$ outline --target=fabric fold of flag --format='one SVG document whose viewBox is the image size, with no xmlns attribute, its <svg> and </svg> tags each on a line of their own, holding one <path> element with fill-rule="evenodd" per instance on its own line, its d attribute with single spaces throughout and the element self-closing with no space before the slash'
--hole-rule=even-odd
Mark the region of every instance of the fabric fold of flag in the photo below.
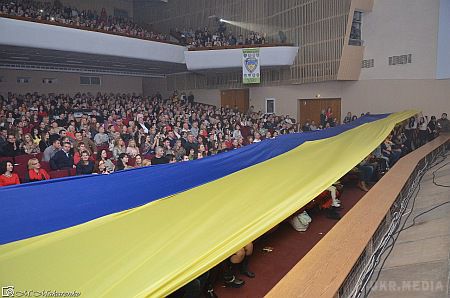
<svg viewBox="0 0 450 298">
<path fill-rule="evenodd" d="M 289 151 L 305 142 L 331 137 L 363 124 L 385 118 L 386 115 L 368 115 L 349 124 L 311 133 L 305 133 L 286 135 L 270 140 L 196 161 L 142 168 L 119 172 L 108 175 L 93 175 L 64 178 L 8 187 L 0 188 L 0 200 L 2 207 L 0 211 L 0 217 L 2 221 L 0 228 L 0 244 L 11 242 L 59 230 L 83 223 L 110 214 L 137 207 L 148 203 L 192 188 L 226 176 L 235 172 L 257 164 Z"/>
<path fill-rule="evenodd" d="M 105 216 L 89 222 L 54 232 L 0 246 L 0 279 L 6 285 L 13 285 L 17 289 L 50 289 L 58 291 L 78 291 L 85 297 L 164 297 L 223 260 L 249 242 L 260 236 L 303 206 L 346 173 L 378 146 L 398 123 L 414 115 L 417 111 L 404 111 L 364 124 L 326 138 L 305 142 L 286 152 L 212 181 L 136 208 Z M 45 213 L 40 220 L 45 221 Z"/>
</svg>

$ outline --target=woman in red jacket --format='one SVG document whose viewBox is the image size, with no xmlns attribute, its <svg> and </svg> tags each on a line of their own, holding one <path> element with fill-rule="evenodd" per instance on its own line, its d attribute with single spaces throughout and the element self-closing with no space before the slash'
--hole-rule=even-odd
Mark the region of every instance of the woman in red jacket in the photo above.
<svg viewBox="0 0 450 298">
<path fill-rule="evenodd" d="M 28 170 L 29 181 L 32 182 L 36 181 L 47 180 L 51 178 L 45 169 L 41 169 L 41 166 L 38 159 L 36 158 L 30 158 L 28 162 Z"/>
<path fill-rule="evenodd" d="M 7 186 L 11 185 L 20 184 L 20 181 L 18 176 L 16 173 L 12 173 L 13 169 L 13 163 L 10 161 L 3 161 L 0 166 L 0 174 L 1 172 L 0 179 L 0 186 Z"/>
</svg>

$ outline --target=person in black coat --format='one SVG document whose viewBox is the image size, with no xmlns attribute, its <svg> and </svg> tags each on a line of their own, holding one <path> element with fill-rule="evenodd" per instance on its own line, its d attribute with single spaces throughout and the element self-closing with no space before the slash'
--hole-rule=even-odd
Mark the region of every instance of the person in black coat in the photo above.
<svg viewBox="0 0 450 298">
<path fill-rule="evenodd" d="M 62 150 L 56 152 L 52 159 L 50 161 L 50 165 L 53 170 L 58 170 L 72 168 L 74 167 L 74 163 L 73 156 L 70 152 L 71 148 L 71 144 L 69 142 L 65 142 L 63 145 Z"/>
<path fill-rule="evenodd" d="M 13 135 L 8 135 L 7 142 L 3 149 L 2 155 L 5 156 L 10 157 L 14 157 L 20 155 L 25 154 L 24 150 L 23 149 L 20 145 L 19 142 L 16 141 L 16 137 Z"/>
<path fill-rule="evenodd" d="M 88 152 L 87 151 L 83 151 L 82 153 L 81 151 L 81 159 L 77 165 L 76 168 L 76 174 L 79 175 L 92 174 L 94 170 L 94 163 L 88 158 L 90 157 Z"/>
</svg>

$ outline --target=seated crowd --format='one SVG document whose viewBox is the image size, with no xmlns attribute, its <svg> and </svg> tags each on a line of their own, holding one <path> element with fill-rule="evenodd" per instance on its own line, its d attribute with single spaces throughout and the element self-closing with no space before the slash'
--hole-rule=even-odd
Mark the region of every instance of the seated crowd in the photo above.
<svg viewBox="0 0 450 298">
<path fill-rule="evenodd" d="M 0 155 L 2 159 L 0 166 L 0 186 L 51 179 L 55 171 L 67 171 L 74 175 L 103 174 L 139 167 L 200 159 L 285 134 L 297 132 L 295 121 L 288 116 L 269 115 L 254 111 L 252 106 L 245 114 L 236 108 L 221 108 L 195 102 L 192 94 L 188 95 L 175 93 L 168 99 L 163 99 L 159 93 L 149 98 L 134 94 L 76 94 L 72 96 L 61 94 L 27 94 L 21 95 L 9 93 L 6 98 L 0 97 Z M 356 177 L 358 187 L 365 191 L 397 162 L 399 158 L 437 136 L 442 131 L 449 132 L 449 121 L 444 113 L 439 121 L 434 117 L 425 125 L 425 118 L 413 117 L 396 127 L 392 132 L 376 149 L 345 176 L 300 210 L 289 220 L 305 218 L 307 223 L 312 220 L 307 213 L 314 208 L 326 210 L 328 218 L 339 219 L 340 198 L 345 180 L 352 176 Z M 249 278 L 255 278 L 255 273 L 248 268 L 249 259 L 253 252 L 253 244 L 249 243 L 222 263 L 221 268 L 209 271 L 189 283 L 178 292 L 187 297 L 199 297 L 203 290 L 210 297 L 215 297 L 213 286 L 219 272 L 225 286 L 239 288 L 245 284 L 244 280 L 238 277 L 237 272 Z M 321 113 L 320 126 L 315 129 L 313 121 L 303 129 L 309 131 L 340 125 L 329 108 Z M 14 164 L 25 169 L 20 176 L 14 172 Z M 300 223 L 299 229 L 290 221 L 296 230 L 303 231 L 305 226 Z M 353 121 L 349 113 L 343 122 Z"/>
<path fill-rule="evenodd" d="M 220 24 L 215 32 L 211 31 L 208 27 L 200 28 L 194 31 L 192 28 L 188 30 L 181 30 L 175 29 L 181 44 L 186 45 L 191 48 L 212 47 L 234 46 L 239 45 L 250 45 L 248 46 L 266 44 L 267 42 L 265 34 L 251 31 L 245 38 L 242 34 L 236 37 L 232 32 L 226 32 L 226 26 L 221 22 Z"/>
<path fill-rule="evenodd" d="M 155 32 L 135 23 L 129 19 L 110 15 L 108 16 L 105 9 L 100 12 L 88 10 L 79 10 L 73 7 L 65 7 L 57 0 L 49 2 L 39 2 L 32 0 L 17 0 L 13 1 L 7 0 L 0 0 L 0 15 L 16 16 L 36 20 L 41 20 L 57 24 L 70 25 L 76 27 L 123 34 L 132 37 L 136 37 L 145 39 L 165 41 L 169 40 L 169 36 Z"/>
<path fill-rule="evenodd" d="M 295 132 L 295 121 L 287 116 L 266 115 L 249 111 L 243 114 L 234 108 L 221 108 L 193 102 L 195 96 L 175 93 L 169 99 L 163 100 L 160 94 L 150 97 L 126 94 L 78 94 L 74 96 L 49 94 L 30 94 L 20 95 L 9 93 L 6 98 L 0 98 L 0 157 L 12 165 L 17 164 L 17 170 L 22 182 L 35 181 L 35 175 L 31 172 L 38 169 L 40 180 L 65 175 L 100 173 L 105 174 L 114 171 L 144 166 L 193 160 L 220 153 L 284 134 Z M 27 168 L 27 162 L 32 157 L 37 157 L 39 163 L 31 165 Z"/>
</svg>

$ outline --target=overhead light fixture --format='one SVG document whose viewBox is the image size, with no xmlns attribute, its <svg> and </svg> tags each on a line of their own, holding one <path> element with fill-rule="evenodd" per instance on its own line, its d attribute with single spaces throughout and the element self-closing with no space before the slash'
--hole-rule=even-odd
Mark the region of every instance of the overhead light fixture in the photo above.
<svg viewBox="0 0 450 298">
<path fill-rule="evenodd" d="M 10 56 L 11 59 L 26 60 L 30 60 L 30 59 L 29 57 L 21 56 Z"/>
<path fill-rule="evenodd" d="M 42 13 L 45 11 L 42 9 L 38 10 Z"/>
</svg>

